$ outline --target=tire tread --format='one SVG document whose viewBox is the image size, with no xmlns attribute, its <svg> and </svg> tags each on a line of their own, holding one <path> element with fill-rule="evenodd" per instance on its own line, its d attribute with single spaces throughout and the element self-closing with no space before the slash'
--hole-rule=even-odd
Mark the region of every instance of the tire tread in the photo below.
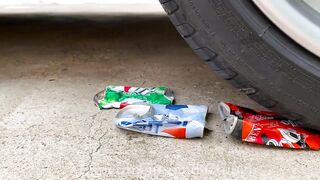
<svg viewBox="0 0 320 180">
<path fill-rule="evenodd" d="M 175 0 L 159 0 L 168 15 L 173 24 L 180 34 L 197 55 L 203 60 L 221 77 L 226 80 L 236 88 L 240 91 L 244 93 L 249 97 L 257 102 L 267 108 L 275 108 L 279 103 L 275 100 L 274 100 L 262 92 L 257 88 L 253 85 L 248 82 L 245 78 L 238 74 L 236 70 L 227 65 L 223 60 L 216 52 L 205 45 L 204 40 L 199 34 L 192 24 L 190 24 L 184 16 Z"/>
</svg>

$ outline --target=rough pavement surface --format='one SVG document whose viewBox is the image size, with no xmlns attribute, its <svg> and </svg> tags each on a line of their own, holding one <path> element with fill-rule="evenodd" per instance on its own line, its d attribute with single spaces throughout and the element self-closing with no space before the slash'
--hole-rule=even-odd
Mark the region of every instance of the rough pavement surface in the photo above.
<svg viewBox="0 0 320 180">
<path fill-rule="evenodd" d="M 225 135 L 222 124 L 217 115 L 216 107 L 219 101 L 228 101 L 253 108 L 262 108 L 215 75 L 190 49 L 179 36 L 165 16 L 132 17 L 118 16 L 106 16 L 108 17 L 74 18 L 50 18 L 24 19 L 0 18 L 0 155 L 0 179 L 114 179 L 118 178 L 131 179 L 226 179 L 267 179 L 271 178 L 292 179 L 318 179 L 320 175 L 319 166 L 319 152 L 313 151 L 287 150 L 242 143 Z M 174 89 L 177 104 L 201 104 L 208 105 L 211 113 L 208 117 L 208 123 L 213 130 L 207 133 L 203 139 L 185 140 L 157 137 L 120 130 L 113 125 L 113 118 L 118 110 L 99 111 L 93 104 L 92 96 L 107 85 L 121 85 L 150 86 L 163 85 Z"/>
</svg>

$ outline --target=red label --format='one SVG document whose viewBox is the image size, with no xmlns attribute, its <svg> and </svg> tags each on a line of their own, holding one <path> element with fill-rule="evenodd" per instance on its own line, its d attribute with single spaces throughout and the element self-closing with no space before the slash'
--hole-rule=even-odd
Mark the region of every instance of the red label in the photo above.
<svg viewBox="0 0 320 180">
<path fill-rule="evenodd" d="M 121 109 L 129 105 L 127 104 L 129 103 L 121 103 L 119 108 Z"/>
<path fill-rule="evenodd" d="M 283 118 L 279 116 L 273 112 L 257 111 L 251 109 L 240 107 L 229 103 L 225 103 L 229 106 L 232 115 L 238 116 L 238 118 L 242 120 L 242 141 L 273 146 L 283 147 L 288 148 L 308 148 L 316 150 L 320 149 L 320 134 L 317 132 L 309 131 L 300 127 L 293 121 Z"/>
<path fill-rule="evenodd" d="M 124 86 L 124 92 L 129 92 L 129 89 L 132 87 L 128 86 Z"/>
</svg>

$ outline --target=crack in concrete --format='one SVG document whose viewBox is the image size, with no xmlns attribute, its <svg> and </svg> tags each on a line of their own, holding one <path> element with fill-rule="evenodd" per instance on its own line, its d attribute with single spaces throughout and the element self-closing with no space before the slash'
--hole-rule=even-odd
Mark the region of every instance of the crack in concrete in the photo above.
<svg viewBox="0 0 320 180">
<path fill-rule="evenodd" d="M 97 146 L 94 151 L 93 148 L 89 154 L 89 161 L 86 167 L 88 168 L 77 178 L 79 179 L 83 176 L 87 174 L 89 171 L 90 173 L 92 163 L 93 161 L 93 157 L 94 153 L 96 153 L 101 149 L 102 145 L 103 145 L 101 141 L 106 134 L 108 132 L 104 132 L 103 135 L 100 136 L 97 141 L 99 142 L 98 146 Z"/>
<path fill-rule="evenodd" d="M 91 169 L 91 165 L 93 160 L 93 149 L 89 154 L 90 159 L 89 160 L 88 164 L 87 165 L 87 169 L 77 178 L 79 179 L 83 176 L 87 174 Z"/>
<path fill-rule="evenodd" d="M 89 125 L 89 133 L 90 133 L 96 118 L 97 118 L 98 114 L 99 113 L 96 113 L 91 116 L 90 117 L 92 120 Z M 101 113 L 98 118 L 99 120 L 101 116 Z"/>
<path fill-rule="evenodd" d="M 98 131 L 102 131 L 102 121 L 100 121 L 100 123 L 99 128 L 92 134 L 94 135 L 89 137 L 92 138 L 94 140 L 98 141 L 98 146 L 96 148 L 92 149 L 90 153 L 89 154 L 89 161 L 87 165 L 86 164 L 86 169 L 79 177 L 78 175 L 78 179 L 79 179 L 85 175 L 89 172 L 90 172 L 91 168 L 91 167 L 93 160 L 94 153 L 96 153 L 101 149 L 102 145 L 103 145 L 101 141 L 107 133 L 108 132 L 104 132 L 98 139 L 95 139 L 94 137 L 97 132 Z M 93 128 L 93 123 L 95 118 L 94 116 L 92 123 L 89 126 L 89 131 L 90 133 L 92 126 Z M 99 115 L 99 120 L 101 119 Z"/>
<path fill-rule="evenodd" d="M 102 146 L 102 145 L 101 141 L 104 136 L 105 136 L 107 132 L 104 132 L 103 135 L 98 138 L 99 145 L 98 146 L 95 151 L 96 152 L 98 152 Z"/>
</svg>

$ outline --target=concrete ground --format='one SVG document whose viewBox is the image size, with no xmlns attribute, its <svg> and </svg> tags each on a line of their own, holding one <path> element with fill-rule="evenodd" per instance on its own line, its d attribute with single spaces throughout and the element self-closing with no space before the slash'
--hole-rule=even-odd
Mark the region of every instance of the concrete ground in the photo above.
<svg viewBox="0 0 320 180">
<path fill-rule="evenodd" d="M 318 179 L 320 175 L 319 166 L 320 161 L 319 152 L 300 150 L 287 150 L 242 143 L 224 134 L 222 123 L 218 118 L 216 108 L 219 101 L 228 101 L 254 108 L 262 108 L 215 75 L 191 50 L 179 36 L 165 16 L 109 16 L 73 18 L 65 19 L 61 17 L 47 18 L 0 18 L 0 179 L 7 179 L 141 179 L 259 179 Z M 121 130 L 115 127 L 113 120 L 118 110 L 99 111 L 93 104 L 92 96 L 110 84 L 116 85 L 151 86 L 163 85 L 174 89 L 177 104 L 201 104 L 208 105 L 211 113 L 208 117 L 208 122 L 213 131 L 207 133 L 203 139 L 185 140 L 157 137 Z"/>
</svg>

